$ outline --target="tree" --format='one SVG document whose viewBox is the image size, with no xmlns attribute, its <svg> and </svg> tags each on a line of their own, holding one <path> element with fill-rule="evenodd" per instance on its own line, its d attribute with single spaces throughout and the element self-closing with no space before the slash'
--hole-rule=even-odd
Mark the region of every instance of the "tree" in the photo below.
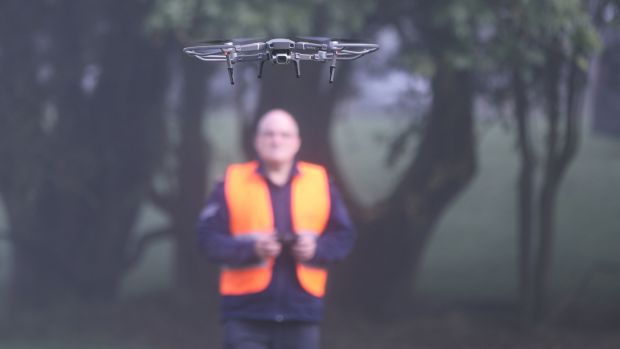
<svg viewBox="0 0 620 349">
<path fill-rule="evenodd" d="M 409 311 L 413 303 L 414 285 L 417 271 L 429 238 L 441 216 L 472 179 L 476 169 L 475 140 L 473 131 L 474 101 L 474 71 L 476 34 L 480 24 L 475 18 L 482 12 L 480 3 L 416 1 L 399 4 L 397 8 L 387 7 L 385 14 L 379 17 L 399 24 L 398 28 L 407 48 L 412 51 L 412 67 L 429 66 L 433 100 L 422 130 L 420 143 L 408 169 L 387 200 L 361 225 L 359 242 L 350 262 L 340 276 L 346 280 L 338 290 L 340 302 L 346 302 L 372 316 L 381 315 L 392 315 Z M 416 128 L 409 128 L 404 132 L 410 132 Z"/>
<path fill-rule="evenodd" d="M 213 268 L 206 265 L 201 257 L 194 238 L 194 225 L 205 196 L 209 167 L 208 139 L 203 135 L 201 124 L 209 117 L 205 110 L 210 94 L 207 83 L 212 72 L 218 68 L 217 64 L 210 65 L 184 57 L 180 65 L 183 72 L 183 95 L 175 111 L 177 127 L 180 131 L 178 144 L 171 144 L 177 165 L 168 172 L 175 189 L 165 193 L 153 191 L 152 200 L 171 215 L 172 224 L 168 231 L 172 232 L 177 246 L 177 267 L 181 289 L 196 295 L 205 295 L 207 290 L 214 290 L 213 284 L 208 281 L 213 275 Z M 304 33 L 328 24 L 323 16 L 326 12 L 317 10 L 313 4 L 305 2 L 286 2 L 280 1 L 258 2 L 249 1 L 232 3 L 219 1 L 190 0 L 158 1 L 149 19 L 149 28 L 154 35 L 164 36 L 172 33 L 182 45 L 194 41 L 244 36 L 262 36 Z M 258 110 L 277 106 L 289 108 L 304 121 L 329 120 L 333 103 L 326 102 L 326 112 L 309 113 L 316 104 L 299 104 L 305 100 L 315 101 L 331 94 L 323 92 L 318 83 L 317 66 L 303 66 L 304 82 L 302 89 L 293 88 L 291 76 L 292 71 L 272 70 L 266 67 Z M 255 118 L 239 113 L 243 140 L 250 140 Z M 239 97 L 244 93 L 244 82 L 237 78 L 237 84 L 229 92 Z M 311 129 L 316 133 L 321 132 L 325 140 L 329 128 L 327 123 L 322 122 Z M 325 150 L 328 143 L 317 142 L 318 137 L 304 135 L 314 145 L 321 144 L 320 150 Z M 255 67 L 238 67 L 234 68 L 236 76 L 241 76 L 244 70 Z M 349 14 L 335 13 L 351 22 Z M 343 0 L 338 2 L 352 8 L 352 3 Z M 300 97 L 314 95 L 314 99 Z M 276 101 L 286 101 L 279 105 Z"/>
<path fill-rule="evenodd" d="M 620 84 L 619 76 L 613 73 L 620 69 L 620 31 L 616 28 L 605 35 L 606 44 L 599 58 L 599 70 L 595 84 L 595 98 L 593 114 L 593 126 L 594 130 L 600 133 L 614 137 L 620 136 L 620 122 L 616 116 L 620 111 L 620 101 L 616 98 Z"/>
<path fill-rule="evenodd" d="M 0 157 L 3 165 L 0 171 L 0 186 L 7 208 L 15 259 L 12 284 L 13 289 L 11 304 L 17 309 L 24 307 L 38 309 L 67 300 L 107 300 L 114 297 L 124 272 L 137 260 L 134 249 L 128 248 L 132 230 L 152 172 L 158 162 L 163 127 L 159 111 L 164 89 L 162 47 L 150 42 L 143 34 L 142 23 L 150 7 L 150 2 L 117 1 L 102 3 L 86 1 L 35 2 L 25 5 L 18 1 L 5 1 L 0 6 L 2 45 L 2 108 L 0 116 Z"/>
<path fill-rule="evenodd" d="M 517 126 L 517 146 L 519 150 L 521 167 L 517 185 L 518 191 L 518 210 L 519 258 L 518 263 L 519 297 L 523 322 L 527 323 L 543 319 L 547 305 L 546 297 L 555 231 L 555 214 L 557 197 L 562 180 L 578 148 L 581 108 L 589 57 L 598 43 L 592 19 L 585 2 L 575 1 L 523 1 L 501 4 L 497 9 L 506 14 L 498 22 L 499 31 L 494 45 L 498 67 L 509 77 L 511 97 L 514 101 L 514 115 Z M 537 172 L 538 156 L 534 150 L 531 121 L 533 111 L 538 105 L 542 109 L 547 129 L 544 159 L 539 182 Z M 598 2 L 598 7 L 607 2 Z"/>
</svg>

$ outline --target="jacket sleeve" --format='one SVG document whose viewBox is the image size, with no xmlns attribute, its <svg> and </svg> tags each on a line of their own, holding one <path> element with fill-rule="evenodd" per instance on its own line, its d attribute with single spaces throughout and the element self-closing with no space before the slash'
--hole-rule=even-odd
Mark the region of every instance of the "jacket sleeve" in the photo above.
<svg viewBox="0 0 620 349">
<path fill-rule="evenodd" d="M 260 262 L 260 259 L 254 251 L 254 241 L 236 239 L 230 232 L 229 227 L 229 216 L 225 198 L 224 187 L 223 183 L 218 183 L 206 203 L 200 215 L 198 225 L 198 231 L 199 243 L 209 260 L 218 264 L 234 267 L 250 265 Z"/>
<path fill-rule="evenodd" d="M 326 266 L 342 260 L 351 252 L 356 238 L 356 232 L 345 205 L 339 192 L 330 179 L 330 189 L 331 205 L 330 216 L 324 232 L 317 240 L 317 247 L 315 255 L 309 263 L 320 266 Z"/>
</svg>

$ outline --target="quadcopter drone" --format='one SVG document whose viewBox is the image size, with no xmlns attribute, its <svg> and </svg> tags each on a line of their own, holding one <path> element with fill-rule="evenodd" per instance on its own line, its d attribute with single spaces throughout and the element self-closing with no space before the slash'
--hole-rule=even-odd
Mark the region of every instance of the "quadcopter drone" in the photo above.
<svg viewBox="0 0 620 349">
<path fill-rule="evenodd" d="M 234 86 L 233 65 L 242 62 L 259 62 L 259 69 L 258 78 L 262 77 L 263 66 L 266 61 L 270 61 L 274 64 L 285 65 L 292 62 L 295 67 L 297 79 L 301 76 L 300 61 L 331 62 L 329 78 L 331 84 L 334 80 L 336 61 L 341 60 L 354 60 L 379 49 L 378 44 L 365 43 L 354 40 L 335 39 L 316 37 L 300 37 L 295 41 L 284 38 L 276 38 L 265 41 L 260 39 L 240 39 L 211 41 L 182 49 L 187 54 L 203 61 L 226 61 L 230 83 Z"/>
</svg>

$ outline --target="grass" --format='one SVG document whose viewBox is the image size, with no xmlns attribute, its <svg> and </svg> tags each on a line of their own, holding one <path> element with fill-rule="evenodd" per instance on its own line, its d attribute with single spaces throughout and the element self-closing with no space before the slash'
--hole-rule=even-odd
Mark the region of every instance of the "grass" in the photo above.
<svg viewBox="0 0 620 349">
<path fill-rule="evenodd" d="M 436 230 L 428 246 L 418 280 L 419 295 L 441 298 L 467 300 L 505 300 L 514 298 L 515 282 L 516 225 L 515 216 L 515 183 L 518 166 L 518 160 L 514 145 L 514 135 L 496 124 L 479 133 L 479 170 L 473 182 L 448 210 Z M 586 132 L 582 146 L 561 188 L 557 213 L 557 234 L 554 243 L 552 288 L 560 295 L 574 289 L 584 274 L 600 262 L 620 264 L 617 248 L 620 244 L 620 234 L 617 216 L 620 209 L 620 143 Z M 406 125 L 406 120 L 397 118 L 387 119 L 366 116 L 358 119 L 342 117 L 336 119 L 332 134 L 332 141 L 336 149 L 336 156 L 352 190 L 363 204 L 371 205 L 386 196 L 393 187 L 407 164 L 405 155 L 395 166 L 388 168 L 383 165 L 390 139 Z M 173 245 L 165 241 L 151 248 L 140 265 L 127 276 L 123 292 L 129 296 L 139 294 L 141 290 L 164 289 L 173 281 L 172 269 Z M 211 140 L 214 161 L 211 173 L 212 182 L 222 178 L 226 164 L 243 159 L 239 146 L 236 120 L 228 111 L 216 111 L 205 125 L 205 131 Z M 593 300 L 602 297 L 616 300 L 620 285 L 619 277 L 601 275 L 593 280 L 589 296 Z M 146 204 L 138 228 L 138 233 L 166 224 L 166 218 L 152 206 Z M 0 287 L 8 275 L 8 246 L 0 244 Z M 415 143 L 414 139 L 408 146 L 408 152 L 414 151 Z M 541 132 L 537 138 L 541 144 L 544 138 Z"/>
<path fill-rule="evenodd" d="M 508 300 L 514 297 L 516 282 L 516 217 L 516 177 L 518 164 L 512 135 L 499 128 L 492 128 L 480 141 L 480 167 L 478 175 L 472 184 L 447 213 L 439 225 L 427 250 L 419 283 L 422 295 L 468 300 L 476 299 L 497 300 Z M 561 187 L 556 215 L 557 227 L 553 250 L 551 291 L 557 297 L 563 297 L 572 292 L 587 273 L 597 264 L 603 262 L 620 265 L 620 254 L 616 253 L 620 242 L 620 229 L 616 218 L 620 205 L 620 143 L 607 139 L 597 137 L 586 132 L 583 144 Z M 620 274 L 611 277 L 600 275 L 595 278 L 583 302 L 615 302 L 619 307 Z"/>
<path fill-rule="evenodd" d="M 513 133 L 500 124 L 494 124 L 478 131 L 479 169 L 473 182 L 448 210 L 436 230 L 428 246 L 418 280 L 418 291 L 422 297 L 463 301 L 509 301 L 514 299 L 516 284 L 516 180 L 519 166 Z M 620 142 L 594 135 L 585 127 L 584 137 L 578 154 L 562 184 L 558 200 L 556 237 L 554 242 L 551 291 L 560 298 L 573 291 L 591 268 L 601 262 L 620 264 L 620 255 L 616 252 L 620 243 L 620 224 L 616 219 L 620 204 Z M 364 116 L 359 118 L 344 117 L 336 119 L 331 138 L 336 150 L 336 156 L 352 190 L 363 204 L 371 205 L 385 197 L 393 187 L 407 165 L 407 155 L 392 167 L 384 166 L 390 139 L 406 126 L 406 118 L 386 118 Z M 226 164 L 243 159 L 237 147 L 238 142 L 235 119 L 231 117 L 213 117 L 205 128 L 213 141 L 216 162 L 212 177 L 221 177 Z M 620 275 L 599 275 L 594 278 L 584 302 L 620 302 L 617 295 L 620 291 Z M 535 137 L 537 151 L 541 153 L 544 140 L 544 129 L 540 124 Z M 408 154 L 415 150 L 416 142 L 414 137 L 407 147 Z"/>
<path fill-rule="evenodd" d="M 515 183 L 519 161 L 514 146 L 514 135 L 496 124 L 479 133 L 479 168 L 477 176 L 468 188 L 451 206 L 438 226 L 426 250 L 417 285 L 420 299 L 456 302 L 511 302 L 515 299 L 516 273 Z M 583 144 L 562 185 L 557 213 L 557 232 L 554 244 L 551 291 L 557 302 L 570 294 L 592 267 L 602 262 L 620 265 L 620 224 L 617 219 L 620 208 L 620 143 L 585 132 Z M 333 129 L 332 141 L 336 148 L 336 156 L 349 180 L 349 185 L 363 204 L 371 205 L 387 195 L 407 164 L 404 158 L 392 168 L 386 168 L 383 163 L 390 139 L 406 125 L 404 119 L 383 119 L 375 117 L 338 118 Z M 394 343 L 391 347 L 398 348 L 397 343 L 412 343 L 417 335 L 421 344 L 428 336 L 428 348 L 440 348 L 442 344 L 432 343 L 430 332 L 453 329 L 456 342 L 463 336 L 475 342 L 486 335 L 486 322 L 465 321 L 460 314 L 444 314 L 442 319 L 415 319 L 399 324 L 357 324 L 369 348 Z M 149 250 L 141 264 L 125 278 L 123 293 L 128 300 L 150 292 L 167 289 L 173 281 L 173 245 L 165 240 Z M 144 349 L 144 340 L 113 342 L 114 335 L 86 334 L 82 336 L 56 335 L 25 341 L 0 341 L 2 349 Z M 222 176 L 227 163 L 242 160 L 235 120 L 229 113 L 217 110 L 205 125 L 205 131 L 211 139 L 214 159 L 211 176 L 213 182 Z M 620 274 L 597 274 L 579 302 L 593 306 L 620 308 Z M 138 227 L 138 233 L 166 224 L 166 219 L 155 208 L 145 205 Z M 5 292 L 10 250 L 6 244 L 0 243 L 0 297 Z M 346 348 L 357 335 L 339 334 L 328 331 L 326 341 L 334 348 Z M 156 323 L 146 327 L 146 336 L 166 331 L 170 318 L 157 320 L 158 315 L 147 321 Z M 524 342 L 522 348 L 545 348 L 550 339 L 534 335 L 531 342 Z M 415 139 L 408 145 L 408 152 L 415 150 Z M 121 329 L 115 328 L 123 339 L 129 335 Z M 539 148 L 545 137 L 538 134 Z M 0 209 L 0 231 L 4 223 Z M 378 325 L 377 336 L 371 335 Z M 616 344 L 616 337 L 608 340 Z M 135 329 L 140 334 L 145 329 Z"/>
</svg>

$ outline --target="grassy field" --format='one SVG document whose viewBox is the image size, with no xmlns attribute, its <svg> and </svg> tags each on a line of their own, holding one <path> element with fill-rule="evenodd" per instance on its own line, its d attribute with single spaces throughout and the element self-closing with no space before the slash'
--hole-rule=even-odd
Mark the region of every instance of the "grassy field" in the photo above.
<svg viewBox="0 0 620 349">
<path fill-rule="evenodd" d="M 515 298 L 516 272 L 515 184 L 518 167 L 518 160 L 513 133 L 496 124 L 479 131 L 479 169 L 475 180 L 450 208 L 437 228 L 427 248 L 417 285 L 420 298 L 449 302 L 510 302 Z M 554 247 L 551 288 L 555 301 L 560 302 L 574 291 L 581 280 L 599 263 L 609 263 L 620 266 L 620 224 L 617 219 L 620 208 L 620 142 L 596 136 L 586 131 L 577 159 L 571 166 L 561 189 L 557 214 L 557 232 Z M 332 136 L 337 158 L 348 180 L 348 184 L 362 204 L 371 205 L 387 195 L 407 164 L 405 159 L 389 169 L 383 166 L 390 138 L 406 125 L 405 119 L 393 118 L 362 117 L 358 119 L 346 118 L 337 119 Z M 148 292 L 167 289 L 173 279 L 171 262 L 173 250 L 171 242 L 162 242 L 149 250 L 141 264 L 126 277 L 122 292 L 128 298 Z M 210 137 L 214 152 L 213 180 L 220 178 L 227 163 L 242 160 L 235 119 L 225 112 L 216 112 L 205 125 L 205 131 Z M 595 306 L 620 308 L 620 274 L 596 274 L 580 301 Z M 89 346 L 87 342 L 69 343 L 39 342 L 35 339 L 25 345 L 18 343 L 5 343 L 1 348 L 20 349 L 96 349 L 100 348 L 137 349 L 142 347 L 105 346 Z M 166 224 L 166 218 L 152 206 L 145 205 L 137 230 L 138 234 L 157 226 Z M 0 241 L 0 298 L 6 290 L 6 281 L 10 264 L 10 248 Z M 6 223 L 0 208 L 0 231 Z M 408 151 L 414 151 L 416 139 L 411 140 Z M 540 146 L 544 138 L 542 132 L 536 137 Z M 340 342 L 342 338 L 332 338 L 332 343 Z"/>
<path fill-rule="evenodd" d="M 515 202 L 515 183 L 518 163 L 513 134 L 497 124 L 479 131 L 479 171 L 472 184 L 446 213 L 429 244 L 421 271 L 418 287 L 420 295 L 461 300 L 510 299 L 514 296 L 515 282 Z M 578 156 L 570 168 L 561 190 L 557 215 L 558 228 L 554 247 L 553 270 L 553 288 L 559 296 L 573 289 L 585 273 L 600 263 L 620 263 L 617 247 L 620 243 L 620 225 L 617 221 L 620 201 L 620 142 L 595 136 L 586 131 Z M 337 119 L 332 136 L 337 158 L 353 192 L 362 203 L 371 205 L 387 195 L 406 166 L 406 157 L 390 169 L 384 165 L 389 139 L 406 125 L 405 119 L 383 119 L 376 117 L 363 117 L 359 119 L 345 118 Z M 124 291 L 127 295 L 135 295 L 144 290 L 165 289 L 172 279 L 172 245 L 168 241 L 152 247 L 138 268 L 127 276 Z M 207 121 L 205 131 L 211 140 L 214 153 L 214 164 L 211 175 L 212 181 L 220 179 L 227 163 L 242 160 L 235 117 L 221 111 Z M 612 298 L 620 302 L 616 296 L 620 290 L 620 276 L 599 275 L 593 279 L 588 299 Z M 167 218 L 150 205 L 145 205 L 137 230 L 138 234 L 165 223 Z M 0 242 L 0 286 L 0 293 L 5 290 L 10 261 L 9 246 Z M 0 209 L 0 229 L 6 226 L 5 219 Z M 408 151 L 414 151 L 416 140 L 411 140 Z M 542 142 L 542 131 L 537 139 Z"/>
<path fill-rule="evenodd" d="M 497 126 L 486 131 L 480 140 L 480 170 L 474 182 L 448 212 L 435 233 L 427 252 L 419 284 L 422 295 L 468 300 L 512 299 L 515 290 L 516 220 L 516 176 L 518 165 L 513 136 Z M 617 220 L 620 203 L 620 142 L 594 136 L 586 131 L 582 146 L 562 185 L 558 201 L 556 238 L 554 242 L 551 291 L 559 299 L 574 291 L 578 284 L 595 267 L 601 263 L 609 263 L 620 266 L 620 255 L 616 252 L 620 243 L 620 225 Z M 610 275 L 596 274 L 582 300 L 588 302 L 613 302 L 620 308 L 620 274 Z M 542 143 L 543 135 L 539 134 L 538 140 Z"/>
<path fill-rule="evenodd" d="M 471 185 L 446 213 L 428 246 L 418 282 L 420 296 L 461 301 L 508 301 L 513 299 L 515 290 L 516 226 L 515 214 L 516 196 L 516 180 L 519 163 L 512 131 L 497 123 L 478 130 L 479 150 L 479 171 Z M 620 206 L 620 142 L 592 135 L 586 126 L 580 150 L 561 187 L 557 215 L 557 231 L 554 247 L 552 274 L 552 292 L 560 298 L 572 292 L 590 270 L 601 263 L 620 264 L 620 255 L 616 252 L 620 243 L 620 223 L 616 221 Z M 407 156 L 389 169 L 383 165 L 390 139 L 406 125 L 406 118 L 385 119 L 369 116 L 358 118 L 337 118 L 331 139 L 336 150 L 336 155 L 351 188 L 361 203 L 371 205 L 386 196 L 393 187 L 407 164 Z M 234 118 L 211 118 L 206 128 L 215 148 L 215 166 L 212 177 L 220 178 L 227 163 L 241 160 Z M 620 308 L 620 275 L 596 274 L 583 300 L 587 302 L 600 302 L 615 301 Z M 537 151 L 541 154 L 544 137 L 544 129 L 541 124 L 535 138 Z M 413 137 L 408 147 L 408 152 L 415 151 L 416 141 Z"/>
</svg>

